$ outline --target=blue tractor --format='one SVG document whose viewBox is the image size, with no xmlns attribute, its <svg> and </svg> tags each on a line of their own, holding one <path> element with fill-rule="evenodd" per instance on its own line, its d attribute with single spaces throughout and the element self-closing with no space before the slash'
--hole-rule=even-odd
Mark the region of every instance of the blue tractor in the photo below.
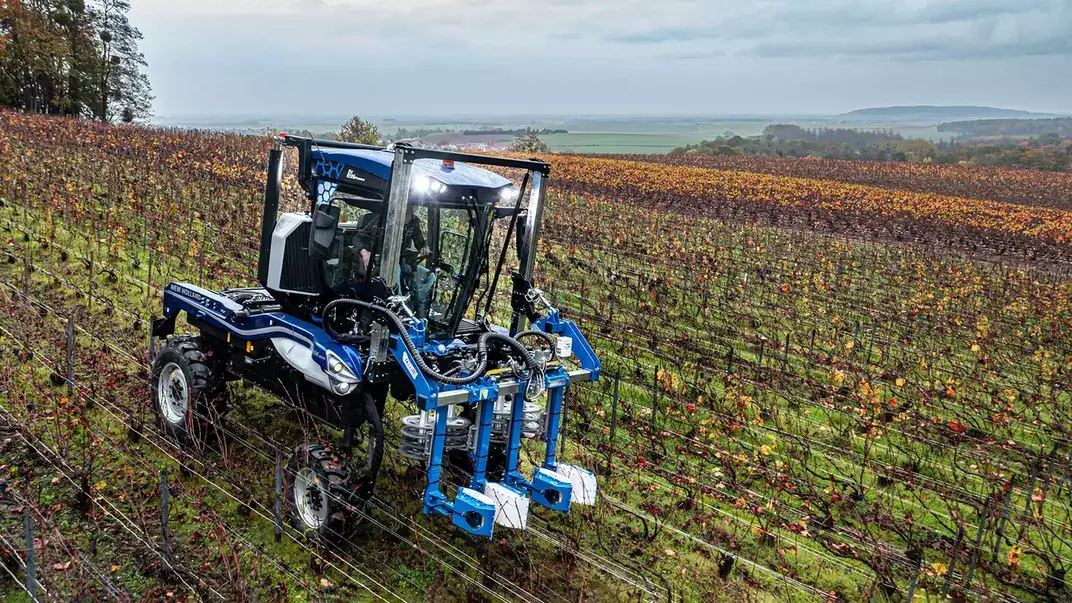
<svg viewBox="0 0 1072 603">
<path fill-rule="evenodd" d="M 557 453 L 565 390 L 573 383 L 596 380 L 600 373 L 600 361 L 574 323 L 564 319 L 532 281 L 550 167 L 547 163 L 422 149 L 400 143 L 387 148 L 279 135 L 269 156 L 257 287 L 211 291 L 186 283 L 171 283 L 164 292 L 162 317 L 153 322 L 153 333 L 162 343 L 152 357 L 152 402 L 163 431 L 179 441 L 198 440 L 217 427 L 228 406 L 227 381 L 251 382 L 332 428 L 333 441 L 301 442 L 286 463 L 284 483 L 289 521 L 307 535 L 335 541 L 359 525 L 383 461 L 387 395 L 415 404 L 416 414 L 400 418 L 398 454 L 427 464 L 423 511 L 443 515 L 468 533 L 491 538 L 495 525 L 524 530 L 531 502 L 566 513 L 572 504 L 595 504 L 596 479 L 588 470 L 558 462 Z M 286 148 L 297 151 L 297 180 L 309 203 L 309 211 L 278 214 Z M 519 267 L 512 275 L 510 328 L 488 323 L 509 247 L 515 246 Z M 519 461 L 522 440 L 540 438 L 546 445 L 541 467 L 523 467 Z M 450 496 L 441 485 L 445 465 L 461 469 L 466 481 Z M 507 231 L 497 259 L 491 257 L 497 222 Z M 197 335 L 174 335 L 179 314 Z M 367 454 L 354 451 L 367 439 Z M 519 185 L 497 172 L 515 174 Z"/>
</svg>

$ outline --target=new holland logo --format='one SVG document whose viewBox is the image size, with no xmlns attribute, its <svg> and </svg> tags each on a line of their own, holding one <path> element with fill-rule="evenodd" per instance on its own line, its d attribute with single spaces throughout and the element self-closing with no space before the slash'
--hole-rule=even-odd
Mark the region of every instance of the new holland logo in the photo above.
<svg viewBox="0 0 1072 603">
<path fill-rule="evenodd" d="M 365 182 L 365 179 L 359 176 L 355 173 L 353 169 L 347 169 L 345 176 L 346 179 L 361 182 Z"/>
</svg>

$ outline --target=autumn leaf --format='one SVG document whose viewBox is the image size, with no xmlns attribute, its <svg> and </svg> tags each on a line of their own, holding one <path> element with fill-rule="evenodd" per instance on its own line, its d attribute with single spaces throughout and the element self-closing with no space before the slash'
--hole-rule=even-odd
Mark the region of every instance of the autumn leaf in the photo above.
<svg viewBox="0 0 1072 603">
<path fill-rule="evenodd" d="M 1014 567 L 1018 567 L 1022 559 L 1022 551 L 1019 546 L 1013 545 L 1010 549 L 1006 554 L 1006 559 L 1009 566 Z"/>
</svg>

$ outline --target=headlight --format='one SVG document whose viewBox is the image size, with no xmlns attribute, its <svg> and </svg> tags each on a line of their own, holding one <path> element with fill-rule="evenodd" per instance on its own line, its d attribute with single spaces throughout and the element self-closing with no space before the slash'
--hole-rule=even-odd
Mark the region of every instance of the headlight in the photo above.
<svg viewBox="0 0 1072 603">
<path fill-rule="evenodd" d="M 412 186 L 413 192 L 420 194 L 425 194 L 429 193 L 436 194 L 442 194 L 446 189 L 446 185 L 435 179 L 425 175 L 421 175 L 414 178 Z"/>
<path fill-rule="evenodd" d="M 512 186 L 508 186 L 510 187 L 503 188 L 500 193 L 500 197 L 502 201 L 512 202 L 517 200 L 520 194 L 518 190 Z"/>
<path fill-rule="evenodd" d="M 327 363 L 328 370 L 332 379 L 337 381 L 352 382 L 360 381 L 345 363 L 335 354 L 329 351 L 327 354 Z"/>
</svg>

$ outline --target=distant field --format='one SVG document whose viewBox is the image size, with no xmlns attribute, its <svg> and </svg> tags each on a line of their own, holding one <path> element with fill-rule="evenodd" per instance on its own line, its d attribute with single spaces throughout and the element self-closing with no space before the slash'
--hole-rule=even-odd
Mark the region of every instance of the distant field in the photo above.
<svg viewBox="0 0 1072 603">
<path fill-rule="evenodd" d="M 827 128 L 852 128 L 864 130 L 893 130 L 907 138 L 919 138 L 934 141 L 952 136 L 938 132 L 934 124 L 848 121 L 831 117 L 788 116 L 707 118 L 641 117 L 584 117 L 568 118 L 519 116 L 514 118 L 434 119 L 377 120 L 373 118 L 385 136 L 394 136 L 401 127 L 411 131 L 422 129 L 440 129 L 456 131 L 498 128 L 510 130 L 524 127 L 568 130 L 570 134 L 543 136 L 554 152 L 664 154 L 675 148 L 727 135 L 758 136 L 770 124 L 792 124 L 806 129 Z M 261 134 L 271 127 L 292 132 L 303 130 L 318 133 L 337 131 L 343 121 L 330 118 L 298 118 L 230 119 L 229 118 L 161 119 L 159 125 L 230 131 L 248 134 Z M 444 134 L 425 136 L 425 142 L 435 143 L 445 139 L 458 145 L 459 135 Z M 500 138 L 493 139 L 470 139 L 468 142 L 499 142 Z"/>
<path fill-rule="evenodd" d="M 550 135 L 541 137 L 549 146 L 553 152 L 608 153 L 666 153 L 677 147 L 696 143 L 697 139 L 691 137 L 678 135 L 601 133 L 571 133 Z"/>
</svg>

